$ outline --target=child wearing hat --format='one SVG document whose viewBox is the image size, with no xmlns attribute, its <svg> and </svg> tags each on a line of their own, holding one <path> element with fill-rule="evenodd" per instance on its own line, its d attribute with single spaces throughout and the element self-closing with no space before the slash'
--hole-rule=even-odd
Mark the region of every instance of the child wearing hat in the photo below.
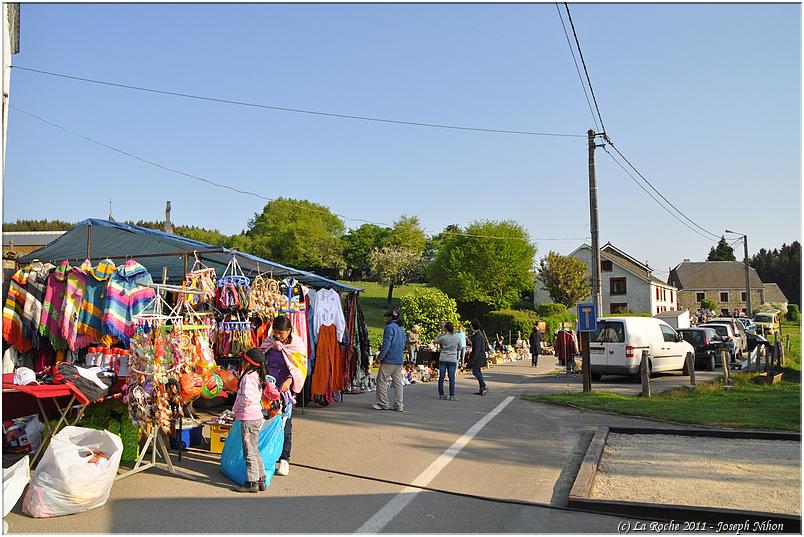
<svg viewBox="0 0 804 537">
<path fill-rule="evenodd" d="M 267 372 L 265 366 L 265 356 L 259 348 L 253 348 L 243 354 L 241 358 L 239 387 L 233 409 L 234 415 L 241 423 L 241 437 L 244 457 L 246 462 L 246 484 L 232 488 L 235 492 L 252 493 L 266 490 L 266 473 L 258 445 L 261 426 L 264 422 L 261 403 L 263 387 L 267 384 Z"/>
</svg>

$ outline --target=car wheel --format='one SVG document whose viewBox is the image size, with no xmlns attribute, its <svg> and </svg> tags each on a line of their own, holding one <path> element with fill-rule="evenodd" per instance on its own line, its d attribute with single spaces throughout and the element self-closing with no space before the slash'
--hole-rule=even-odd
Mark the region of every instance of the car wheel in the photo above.
<svg viewBox="0 0 804 537">
<path fill-rule="evenodd" d="M 709 356 L 708 367 L 708 371 L 714 371 L 716 367 L 716 359 L 714 353 L 710 353 Z"/>
<path fill-rule="evenodd" d="M 602 373 L 592 372 L 590 374 L 592 380 L 597 381 L 599 381 L 602 377 Z"/>
</svg>

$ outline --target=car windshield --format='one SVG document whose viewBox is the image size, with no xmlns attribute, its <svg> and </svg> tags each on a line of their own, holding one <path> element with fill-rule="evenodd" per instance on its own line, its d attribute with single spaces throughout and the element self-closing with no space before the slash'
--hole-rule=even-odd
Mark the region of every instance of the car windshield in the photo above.
<svg viewBox="0 0 804 537">
<path fill-rule="evenodd" d="M 756 322 L 771 323 L 773 322 L 773 320 L 772 316 L 768 315 L 756 315 L 755 318 Z"/>
<path fill-rule="evenodd" d="M 704 345 L 704 334 L 702 331 L 694 330 L 682 330 L 678 331 L 682 334 L 684 340 L 694 345 Z"/>
<path fill-rule="evenodd" d="M 590 341 L 600 343 L 621 343 L 625 341 L 624 330 L 624 326 L 622 322 L 606 321 L 598 321 L 597 330 L 590 335 Z"/>
</svg>

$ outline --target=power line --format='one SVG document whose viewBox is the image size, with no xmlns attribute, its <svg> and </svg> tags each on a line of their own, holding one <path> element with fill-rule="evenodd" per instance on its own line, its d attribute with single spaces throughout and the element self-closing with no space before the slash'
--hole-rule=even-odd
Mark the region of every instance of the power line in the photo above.
<svg viewBox="0 0 804 537">
<path fill-rule="evenodd" d="M 615 163 L 622 168 L 629 177 L 647 194 L 669 214 L 685 226 L 708 241 L 713 242 L 711 238 L 708 237 L 679 218 L 676 214 L 672 212 L 645 188 L 630 171 L 611 154 L 605 146 L 602 146 L 604 150 Z"/>
<path fill-rule="evenodd" d="M 617 153 L 643 180 L 657 194 L 668 204 L 685 219 L 704 232 L 714 237 L 719 239 L 720 235 L 715 234 L 698 224 L 690 218 L 688 217 L 662 194 L 652 184 L 622 153 L 611 141 L 607 139 L 608 142 Z"/>
<path fill-rule="evenodd" d="M 604 134 L 606 131 L 599 108 L 585 61 L 579 41 L 569 9 L 568 4 L 564 2 L 565 7 L 575 40 L 578 50 L 592 97 L 600 122 L 600 126 Z"/>
<path fill-rule="evenodd" d="M 558 2 L 555 3 L 555 4 L 567 41 L 575 66 L 585 97 L 597 131 L 600 131 L 600 128 L 592 106 L 578 63 L 568 33 Z"/>
<path fill-rule="evenodd" d="M 348 119 L 424 127 L 493 133 L 540 136 L 563 137 L 578 137 L 582 138 L 587 135 L 576 134 L 496 129 L 432 123 L 407 121 L 376 117 L 352 115 L 311 110 L 277 106 L 183 93 L 105 81 L 52 72 L 15 65 L 14 68 L 26 71 L 57 77 L 108 86 L 153 93 L 199 100 L 242 106 L 305 114 Z"/>
<path fill-rule="evenodd" d="M 230 190 L 240 194 L 249 195 L 264 200 L 285 203 L 299 207 L 306 210 L 326 214 L 331 214 L 348 221 L 360 222 L 388 228 L 394 227 L 386 223 L 380 223 L 362 219 L 349 217 L 327 210 L 317 209 L 313 207 L 290 200 L 267 197 L 258 193 L 244 190 L 226 184 L 220 183 L 149 160 L 117 147 L 107 144 L 41 117 L 35 114 L 25 111 L 14 105 L 10 105 L 10 107 L 23 114 L 50 126 L 68 133 L 91 143 L 152 166 L 221 188 Z M 457 234 L 481 238 L 513 240 L 527 240 L 522 238 L 466 234 L 462 232 Z M 565 237 L 561 238 L 548 238 L 541 237 L 530 239 L 534 241 L 548 241 L 583 240 L 584 238 Z M 450 231 L 444 231 L 444 233 L 458 233 Z"/>
</svg>

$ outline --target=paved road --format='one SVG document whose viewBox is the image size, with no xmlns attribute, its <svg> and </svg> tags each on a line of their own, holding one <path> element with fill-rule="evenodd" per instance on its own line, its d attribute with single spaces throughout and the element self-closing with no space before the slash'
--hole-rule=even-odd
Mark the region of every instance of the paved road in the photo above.
<svg viewBox="0 0 804 537">
<path fill-rule="evenodd" d="M 344 401 L 325 408 L 315 407 L 294 416 L 294 449 L 290 476 L 275 476 L 267 493 L 243 496 L 229 491 L 231 484 L 218 470 L 218 457 L 202 449 L 185 452 L 182 463 L 183 475 L 178 477 L 159 470 L 148 470 L 115 483 L 109 503 L 93 511 L 52 519 L 33 519 L 21 514 L 18 506 L 6 518 L 12 533 L 287 533 L 351 533 L 359 530 L 392 533 L 532 533 L 555 532 L 615 533 L 619 518 L 540 507 L 490 501 L 452 494 L 457 493 L 497 499 L 535 502 L 563 506 L 585 450 L 597 425 L 657 425 L 652 422 L 521 401 L 515 395 L 550 388 L 556 381 L 543 375 L 555 366 L 553 357 L 543 357 L 539 369 L 522 362 L 494 366 L 486 375 L 491 392 L 483 397 L 472 395 L 478 385 L 470 374 L 458 374 L 458 401 L 439 401 L 434 382 L 405 387 L 405 413 L 371 410 L 375 394 L 347 395 Z M 405 488 L 414 482 L 436 490 Z"/>
</svg>

